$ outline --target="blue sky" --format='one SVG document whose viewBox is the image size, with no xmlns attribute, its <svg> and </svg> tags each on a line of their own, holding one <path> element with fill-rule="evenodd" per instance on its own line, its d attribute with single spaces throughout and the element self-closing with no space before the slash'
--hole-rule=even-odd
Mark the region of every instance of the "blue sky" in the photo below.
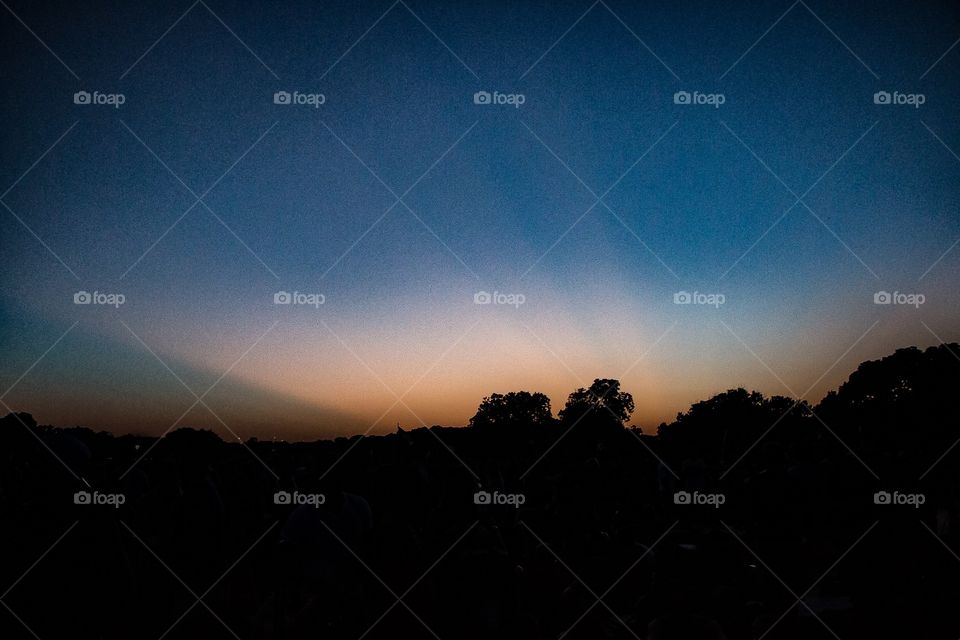
<svg viewBox="0 0 960 640">
<path fill-rule="evenodd" d="M 464 424 L 484 394 L 520 389 L 545 391 L 559 410 L 567 392 L 598 377 L 619 377 L 638 400 L 634 423 L 649 429 L 697 400 L 735 385 L 817 400 L 861 362 L 904 346 L 960 340 L 957 297 L 960 227 L 958 91 L 960 12 L 949 4 L 746 3 L 735 9 L 691 3 L 654 8 L 621 3 L 374 3 L 229 7 L 215 3 L 88 8 L 13 2 L 0 18 L 6 44 L 2 203 L 3 286 L 0 301 L 3 402 L 47 422 L 156 433 L 181 423 L 262 436 L 317 437 L 437 423 Z M 76 291 L 124 293 L 121 307 L 73 304 Z M 322 306 L 274 305 L 277 290 L 324 294 Z M 923 294 L 922 306 L 873 304 L 877 291 Z M 523 295 L 521 306 L 473 304 L 478 290 Z M 73 103 L 77 91 L 124 95 L 122 106 Z M 324 95 L 321 106 L 273 103 L 277 91 Z M 720 306 L 673 303 L 680 291 L 723 295 Z M 477 91 L 523 96 L 523 105 L 474 104 Z M 676 92 L 722 97 L 723 104 L 675 104 Z M 923 104 L 875 104 L 876 92 L 922 97 Z M 205 408 L 188 406 L 212 384 Z"/>
</svg>

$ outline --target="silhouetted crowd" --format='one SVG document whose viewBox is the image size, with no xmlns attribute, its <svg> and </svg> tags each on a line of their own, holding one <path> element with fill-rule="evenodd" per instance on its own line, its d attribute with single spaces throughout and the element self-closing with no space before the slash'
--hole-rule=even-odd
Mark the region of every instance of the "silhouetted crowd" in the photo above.
<svg viewBox="0 0 960 640">
<path fill-rule="evenodd" d="M 225 442 L 212 432 L 180 427 L 160 439 L 37 425 L 26 412 L 0 419 L 0 638 L 222 638 L 259 639 L 490 638 L 559 639 L 960 638 L 960 464 L 960 405 L 960 346 L 899 350 L 889 357 L 863 364 L 819 405 L 735 389 L 696 404 L 652 435 L 623 426 L 634 406 L 617 381 L 600 379 L 573 393 L 555 419 L 543 394 L 521 392 L 485 398 L 469 427 L 401 429 L 387 436 L 342 438 L 311 443 Z"/>
</svg>

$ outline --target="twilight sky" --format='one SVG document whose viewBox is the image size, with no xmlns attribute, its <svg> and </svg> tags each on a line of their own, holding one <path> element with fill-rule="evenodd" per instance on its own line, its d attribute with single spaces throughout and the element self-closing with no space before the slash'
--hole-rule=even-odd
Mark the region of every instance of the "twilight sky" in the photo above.
<svg viewBox="0 0 960 640">
<path fill-rule="evenodd" d="M 159 434 L 174 426 L 211 427 L 223 435 L 311 438 L 434 424 L 465 424 L 484 395 L 522 389 L 545 392 L 559 410 L 569 392 L 599 376 L 619 378 L 638 404 L 632 423 L 649 431 L 693 402 L 734 386 L 817 401 L 860 363 L 902 347 L 960 340 L 960 121 L 960 8 L 955 3 L 745 2 L 735 9 L 710 3 L 380 2 L 336 3 L 104 3 L 95 7 L 11 0 L 0 11 L 4 47 L 0 184 L 0 242 L 4 264 L 0 297 L 0 410 L 29 410 L 40 422 Z M 274 304 L 276 292 L 299 292 L 292 304 Z M 78 291 L 101 294 L 90 304 L 74 304 Z M 498 292 L 490 304 L 474 304 L 477 292 Z M 899 293 L 890 304 L 874 304 L 877 292 Z"/>
</svg>

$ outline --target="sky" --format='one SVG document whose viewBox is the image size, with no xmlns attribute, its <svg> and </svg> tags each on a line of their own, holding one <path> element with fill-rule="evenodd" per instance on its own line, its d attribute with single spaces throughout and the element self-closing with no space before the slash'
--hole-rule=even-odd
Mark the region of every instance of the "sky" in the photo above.
<svg viewBox="0 0 960 640">
<path fill-rule="evenodd" d="M 467 422 L 484 396 L 516 390 L 544 391 L 559 411 L 568 393 L 600 377 L 618 378 L 637 403 L 631 424 L 650 432 L 693 403 L 734 386 L 817 401 L 863 362 L 902 348 L 960 340 L 960 121 L 960 8 L 953 3 L 781 2 L 740 3 L 502 2 L 217 3 L 35 3 L 12 0 L 0 12 L 4 56 L 0 195 L 0 410 L 30 411 L 39 422 L 157 435 L 179 426 L 210 428 L 227 437 L 309 439 Z"/>
</svg>

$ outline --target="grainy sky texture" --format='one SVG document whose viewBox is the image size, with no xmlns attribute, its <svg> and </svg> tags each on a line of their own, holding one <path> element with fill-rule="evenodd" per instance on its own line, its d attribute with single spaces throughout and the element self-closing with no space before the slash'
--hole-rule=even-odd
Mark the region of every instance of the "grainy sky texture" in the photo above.
<svg viewBox="0 0 960 640">
<path fill-rule="evenodd" d="M 960 8 L 951 3 L 785 2 L 736 3 L 502 2 L 219 3 L 33 3 L 11 0 L 0 13 L 4 44 L 0 232 L 4 268 L 0 293 L 0 408 L 31 411 L 40 422 L 156 434 L 185 424 L 248 437 L 314 438 L 432 424 L 465 424 L 484 395 L 521 389 L 545 392 L 558 410 L 569 392 L 597 377 L 619 378 L 638 403 L 633 423 L 649 431 L 698 400 L 737 385 L 817 401 L 862 361 L 908 346 L 960 340 L 960 121 Z"/>
</svg>

